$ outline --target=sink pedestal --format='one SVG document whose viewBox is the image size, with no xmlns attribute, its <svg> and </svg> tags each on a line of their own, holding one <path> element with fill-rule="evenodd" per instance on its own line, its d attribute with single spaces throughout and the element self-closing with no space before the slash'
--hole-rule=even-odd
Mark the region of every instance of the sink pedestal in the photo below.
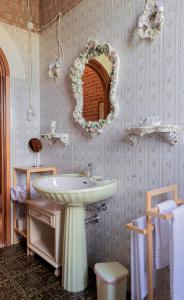
<svg viewBox="0 0 184 300">
<path fill-rule="evenodd" d="M 66 206 L 63 247 L 62 270 L 62 285 L 67 291 L 74 292 L 78 292 L 83 290 L 87 287 L 88 281 L 87 249 L 86 240 L 86 236 L 84 220 L 85 212 L 83 208 L 90 204 L 94 204 L 105 199 L 109 198 L 115 194 L 117 190 L 117 179 L 109 179 L 105 180 L 99 177 L 87 178 L 80 175 L 82 174 L 59 174 L 61 175 L 47 176 L 35 179 L 33 183 L 33 186 L 40 195 L 47 198 L 59 201 Z"/>
<path fill-rule="evenodd" d="M 65 290 L 72 292 L 78 292 L 83 290 L 87 287 L 88 281 L 88 274 L 87 255 L 86 234 L 85 230 L 84 217 L 85 212 L 83 206 L 68 205 L 66 208 L 65 217 L 64 239 L 63 252 L 62 277 L 62 285 Z"/>
</svg>

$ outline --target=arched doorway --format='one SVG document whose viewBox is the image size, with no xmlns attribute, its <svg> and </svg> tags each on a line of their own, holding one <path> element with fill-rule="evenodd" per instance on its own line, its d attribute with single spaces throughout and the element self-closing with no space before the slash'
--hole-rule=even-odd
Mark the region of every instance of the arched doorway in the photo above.
<svg viewBox="0 0 184 300">
<path fill-rule="evenodd" d="M 83 117 L 88 121 L 97 121 L 100 119 L 106 119 L 108 114 L 110 113 L 110 102 L 109 98 L 110 84 L 110 77 L 107 71 L 103 65 L 95 59 L 90 59 L 85 66 L 84 72 L 82 77 L 83 85 L 83 97 L 84 101 L 83 106 Z"/>
<path fill-rule="evenodd" d="M 10 190 L 11 178 L 10 167 L 10 74 L 8 62 L 4 54 L 2 49 L 0 47 L 0 161 L 1 159 L 0 168 L 0 183 L 2 202 L 2 244 L 7 245 L 11 243 L 11 211 Z"/>
</svg>

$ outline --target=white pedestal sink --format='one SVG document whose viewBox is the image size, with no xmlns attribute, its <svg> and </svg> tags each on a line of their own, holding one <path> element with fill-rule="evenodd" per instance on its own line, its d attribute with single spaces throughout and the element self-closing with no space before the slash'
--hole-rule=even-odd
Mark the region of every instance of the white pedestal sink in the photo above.
<svg viewBox="0 0 184 300">
<path fill-rule="evenodd" d="M 62 276 L 62 285 L 67 291 L 74 292 L 78 292 L 83 290 L 87 287 L 88 281 L 87 248 L 86 243 L 86 237 L 84 221 L 85 215 L 85 206 L 90 204 L 95 203 L 110 197 L 117 191 L 117 179 L 105 180 L 95 177 L 89 179 L 78 174 L 65 174 L 63 175 L 57 175 L 41 177 L 33 181 L 33 186 L 41 196 L 54 200 L 58 200 L 67 205 L 66 206 L 65 221 L 63 251 Z"/>
</svg>

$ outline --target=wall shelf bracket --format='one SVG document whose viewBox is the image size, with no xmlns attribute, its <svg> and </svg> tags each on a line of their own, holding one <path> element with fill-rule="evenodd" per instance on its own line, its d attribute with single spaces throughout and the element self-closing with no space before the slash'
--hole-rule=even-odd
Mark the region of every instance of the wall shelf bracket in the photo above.
<svg viewBox="0 0 184 300">
<path fill-rule="evenodd" d="M 178 125 L 154 125 L 152 126 L 147 126 L 131 127 L 127 129 L 128 133 L 128 138 L 129 142 L 133 145 L 136 145 L 140 139 L 144 137 L 145 136 L 154 137 L 152 138 L 158 137 L 162 137 L 164 140 L 172 145 L 174 145 L 178 143 L 178 139 L 179 127 Z"/>
<path fill-rule="evenodd" d="M 47 133 L 45 134 L 41 134 L 41 138 L 48 141 L 51 146 L 52 146 L 58 141 L 59 141 L 65 145 L 66 147 L 69 143 L 69 135 L 65 133 Z"/>
</svg>

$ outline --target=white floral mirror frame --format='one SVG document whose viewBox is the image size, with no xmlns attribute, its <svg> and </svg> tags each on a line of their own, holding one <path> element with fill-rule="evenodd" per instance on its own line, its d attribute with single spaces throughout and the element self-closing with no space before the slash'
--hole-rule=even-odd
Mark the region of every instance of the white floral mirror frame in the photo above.
<svg viewBox="0 0 184 300">
<path fill-rule="evenodd" d="M 119 104 L 116 98 L 116 92 L 118 76 L 119 64 L 119 58 L 115 49 L 111 45 L 106 43 L 104 44 L 100 44 L 95 40 L 93 38 L 89 38 L 86 44 L 85 51 L 80 54 L 78 58 L 75 58 L 74 65 L 71 69 L 70 76 L 72 80 L 72 86 L 74 95 L 76 102 L 75 111 L 74 109 L 73 115 L 75 119 L 80 125 L 84 129 L 89 133 L 91 137 L 95 137 L 99 134 L 103 132 L 104 128 L 111 124 L 114 118 L 115 120 L 119 113 Z M 97 121 L 87 121 L 83 116 L 83 86 L 82 77 L 84 72 L 85 66 L 89 60 L 101 55 L 101 54 L 105 54 L 109 59 L 112 64 L 112 70 L 110 76 L 110 84 L 109 99 L 111 107 L 111 110 L 106 119 L 100 119 Z"/>
</svg>

